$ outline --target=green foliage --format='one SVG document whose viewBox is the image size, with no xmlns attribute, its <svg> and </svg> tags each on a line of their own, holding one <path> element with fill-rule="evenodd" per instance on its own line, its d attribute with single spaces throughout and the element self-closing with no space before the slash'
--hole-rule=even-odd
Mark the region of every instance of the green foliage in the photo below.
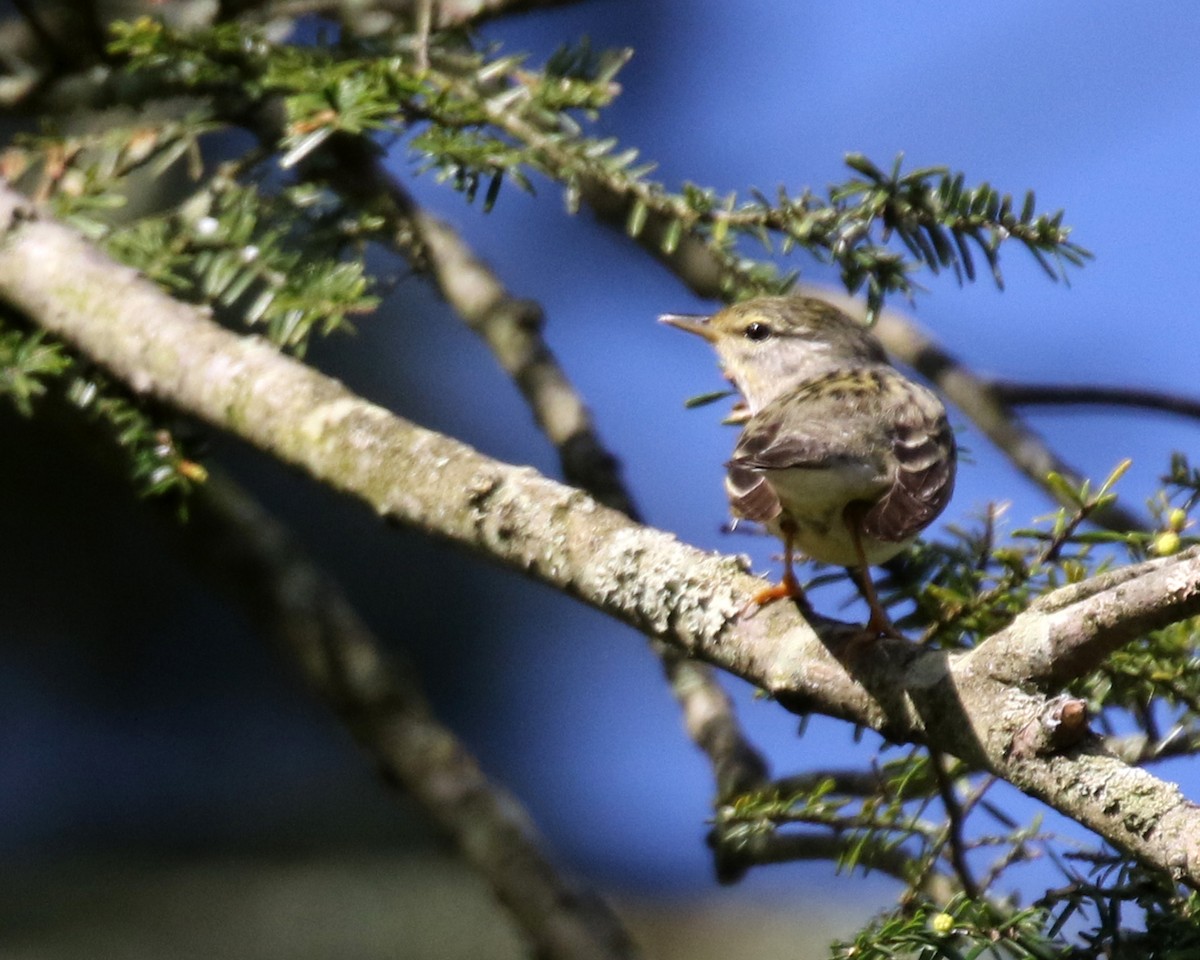
<svg viewBox="0 0 1200 960">
<path fill-rule="evenodd" d="M 1121 462 L 1095 491 L 1089 481 L 1074 489 L 1060 477 L 1051 478 L 1062 500 L 1072 504 L 1043 519 L 1039 526 L 1014 530 L 1009 542 L 997 543 L 996 523 L 999 511 L 990 508 L 976 531 L 950 528 L 954 541 L 921 543 L 895 568 L 881 593 L 887 603 L 914 600 L 914 610 L 902 623 L 926 627 L 925 642 L 952 648 L 965 648 L 1009 625 L 1030 603 L 1068 583 L 1079 583 L 1119 564 L 1177 551 L 1200 541 L 1187 533 L 1190 471 L 1185 459 L 1175 456 L 1170 477 L 1184 481 L 1174 492 L 1150 503 L 1161 528 L 1127 532 L 1081 529 L 1083 522 L 1115 498 L 1114 487 L 1129 465 Z M 1184 724 L 1200 716 L 1200 656 L 1197 652 L 1200 621 L 1191 620 L 1153 631 L 1115 652 L 1100 668 L 1070 685 L 1071 692 L 1086 699 L 1094 715 L 1111 708 L 1127 711 L 1144 724 L 1152 701 L 1181 710 Z M 1171 506 L 1182 497 L 1186 506 Z"/>
<path fill-rule="evenodd" d="M 959 897 L 941 909 L 931 905 L 921 905 L 910 911 L 900 911 L 874 921 L 851 942 L 835 943 L 831 956 L 837 960 L 892 960 L 896 958 L 919 958 L 923 960 L 973 960 L 985 957 L 1003 960 L 1042 960 L 1069 955 L 1065 945 L 1045 933 L 1046 915 L 1042 909 L 1003 912 L 984 902 Z"/>
<path fill-rule="evenodd" d="M 68 400 L 104 429 L 127 456 L 132 478 L 141 495 L 148 497 L 173 497 L 181 516 L 186 516 L 187 497 L 196 485 L 204 482 L 208 475 L 199 462 L 185 453 L 175 433 L 165 425 L 161 415 L 156 416 L 100 374 L 94 373 L 73 379 L 67 392 Z"/>
<path fill-rule="evenodd" d="M 142 123 L 128 126 L 117 125 L 96 131 L 67 135 L 49 134 L 17 136 L 0 158 L 4 176 L 50 204 L 53 214 L 95 240 L 104 237 L 115 214 L 125 205 L 126 199 L 120 188 L 134 174 L 142 170 L 155 178 L 182 160 L 195 178 L 201 174 L 201 138 L 217 129 L 204 110 L 195 110 L 182 117 L 153 125 Z"/>
<path fill-rule="evenodd" d="M 186 204 L 163 215 L 147 218 L 112 232 L 107 241 L 109 250 L 190 301 L 209 305 L 251 326 L 263 326 L 271 341 L 302 355 L 313 331 L 327 334 L 345 326 L 350 316 L 374 310 L 378 300 L 368 292 L 369 282 L 361 259 L 341 259 L 340 248 L 374 227 L 370 218 L 341 218 L 339 209 L 323 211 L 321 194 L 301 187 L 268 196 L 255 184 L 240 185 L 220 174 Z"/>
<path fill-rule="evenodd" d="M 154 414 L 95 371 L 78 372 L 79 366 L 64 348 L 39 331 L 29 332 L 0 324 L 0 396 L 8 399 L 22 415 L 29 416 L 34 412 L 34 402 L 43 397 L 54 383 L 77 408 L 104 427 L 127 456 L 132 479 L 143 496 L 177 495 L 180 510 L 185 511 L 187 494 L 207 476 L 199 463 L 183 453 L 177 440 L 160 415 Z"/>
<path fill-rule="evenodd" d="M 238 183 L 241 164 L 226 164 L 204 179 L 198 139 L 213 126 L 197 115 L 193 123 L 170 123 L 152 133 L 141 127 L 114 127 L 97 134 L 62 138 L 47 135 L 27 138 L 6 154 L 7 165 L 47 197 L 55 213 L 103 245 L 110 253 L 159 282 L 179 298 L 209 306 L 234 323 L 261 326 L 273 343 L 302 355 L 313 331 L 325 334 L 347 327 L 351 317 L 372 311 L 377 304 L 361 257 L 347 257 L 379 228 L 379 217 L 352 210 L 318 189 L 302 184 L 267 192 L 254 178 Z M 114 220 L 112 213 L 123 206 L 131 175 L 145 167 L 157 175 L 183 157 L 200 187 L 176 207 L 134 220 Z"/>
<path fill-rule="evenodd" d="M 0 321 L 0 397 L 7 398 L 24 417 L 32 414 L 34 401 L 46 392 L 48 380 L 58 377 L 69 369 L 71 361 L 59 344 L 51 341 L 40 331 L 28 333 L 21 330 L 6 328 Z"/>
<path fill-rule="evenodd" d="M 523 57 L 474 52 L 455 38 L 431 42 L 427 63 L 379 42 L 277 46 L 250 31 L 227 24 L 183 36 L 145 19 L 118 28 L 110 50 L 126 59 L 129 70 L 190 91 L 239 90 L 238 114 L 252 113 L 271 97 L 282 99 L 288 122 L 275 147 L 285 168 L 300 162 L 336 133 L 406 135 L 419 165 L 474 199 L 485 183 L 485 207 L 493 205 L 505 179 L 529 190 L 533 172 L 562 184 L 570 211 L 578 208 L 582 196 L 603 193 L 622 208 L 627 232 L 670 257 L 685 240 L 703 245 L 719 266 L 730 297 L 787 289 L 796 277 L 742 255 L 742 241 L 757 241 L 769 256 L 799 247 L 823 262 L 836 263 L 849 290 L 865 290 L 872 313 L 889 293 L 913 294 L 912 272 L 920 267 L 952 270 L 959 280 L 975 278 L 973 247 L 983 256 L 996 283 L 1002 283 L 998 252 L 1008 238 L 1022 243 L 1054 278 L 1064 277 L 1067 265 L 1079 266 L 1091 255 L 1069 239 L 1060 214 L 1037 215 L 1031 192 L 1019 208 L 987 184 L 968 189 L 964 176 L 933 167 L 901 174 L 899 159 L 887 175 L 859 154 L 846 157 L 856 176 L 820 197 L 807 190 L 794 197 L 781 188 L 774 202 L 753 190 L 749 201 L 686 183 L 677 193 L 648 178 L 653 167 L 614 139 L 590 136 L 581 125 L 617 95 L 616 76 L 629 51 L 595 52 L 588 43 L 558 51 L 541 70 L 528 68 Z"/>
<path fill-rule="evenodd" d="M 1068 232 L 1062 228 L 1062 210 L 1050 216 L 1035 214 L 1035 194 L 1027 191 L 1019 213 L 1014 211 L 1012 196 L 1000 193 L 987 184 L 967 189 L 964 174 L 951 174 L 943 167 L 924 168 L 901 175 L 901 156 L 887 175 L 862 155 L 848 155 L 846 163 L 865 178 L 853 180 L 831 192 L 834 203 L 855 198 L 859 206 L 871 212 L 872 221 L 880 225 L 885 237 L 894 231 L 915 259 L 936 272 L 941 268 L 952 268 L 961 283 L 963 278 L 976 279 L 971 244 L 982 253 L 997 286 L 1004 287 L 998 260 L 1000 245 L 1009 238 L 1020 242 L 1029 250 L 1051 279 L 1067 278 L 1066 265 L 1082 266 L 1091 253 L 1068 240 Z M 1046 259 L 1047 254 L 1056 258 L 1054 263 Z"/>
<path fill-rule="evenodd" d="M 895 566 L 881 593 L 887 603 L 914 599 L 914 613 L 903 620 L 907 625 L 928 627 L 924 640 L 953 648 L 966 647 L 1008 625 L 1031 601 L 1068 583 L 1075 583 L 1106 570 L 1122 553 L 1129 560 L 1144 560 L 1156 536 L 1150 531 L 1119 532 L 1079 529 L 1092 515 L 1115 501 L 1114 488 L 1130 465 L 1123 460 L 1095 491 L 1088 480 L 1076 488 L 1055 474 L 1048 481 L 1066 505 L 1040 521 L 1040 525 L 1014 530 L 1009 542 L 997 543 L 997 523 L 1003 510 L 989 506 L 977 530 L 949 527 L 952 541 L 921 543 Z"/>
<path fill-rule="evenodd" d="M 942 849 L 932 852 L 940 833 L 936 823 L 923 819 L 933 795 L 928 756 L 922 751 L 911 751 L 902 759 L 883 764 L 870 776 L 846 778 L 831 775 L 785 779 L 765 789 L 737 797 L 718 809 L 712 841 L 722 846 L 722 857 L 727 861 L 764 862 L 786 849 L 792 838 L 807 836 L 793 832 L 797 826 L 821 828 L 837 837 L 836 864 L 840 870 L 899 870 L 914 880 L 926 855 L 940 856 Z"/>
</svg>

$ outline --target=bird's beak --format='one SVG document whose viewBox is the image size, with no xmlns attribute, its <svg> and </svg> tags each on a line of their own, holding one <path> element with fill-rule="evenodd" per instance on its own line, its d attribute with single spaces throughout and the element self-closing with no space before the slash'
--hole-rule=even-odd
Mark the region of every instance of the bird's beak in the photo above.
<svg viewBox="0 0 1200 960">
<path fill-rule="evenodd" d="M 711 328 L 708 322 L 710 317 L 701 315 L 690 315 L 664 314 L 659 317 L 660 322 L 697 335 L 711 342 L 715 342 L 717 338 L 716 332 Z"/>
</svg>

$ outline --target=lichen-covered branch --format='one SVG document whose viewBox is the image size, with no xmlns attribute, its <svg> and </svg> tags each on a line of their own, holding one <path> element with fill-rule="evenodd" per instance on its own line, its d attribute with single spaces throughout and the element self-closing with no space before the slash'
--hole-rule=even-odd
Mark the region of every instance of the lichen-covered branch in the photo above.
<svg viewBox="0 0 1200 960">
<path fill-rule="evenodd" d="M 1008 682 L 1035 682 L 1045 685 L 1062 684 L 1095 668 L 1113 650 L 1148 632 L 1200 613 L 1200 547 L 1194 547 L 1180 554 L 1113 570 L 1064 587 L 1034 602 L 1012 625 L 982 642 L 972 654 L 995 678 Z"/>
<path fill-rule="evenodd" d="M 1146 862 L 1200 888 L 1200 811 L 1174 785 L 1124 763 L 1087 737 L 1074 702 L 1056 702 L 1022 677 L 1045 674 L 1016 644 L 957 655 L 885 638 L 864 649 L 860 630 L 828 622 L 808 623 L 793 604 L 775 604 L 748 620 L 737 615 L 762 582 L 745 574 L 736 560 L 696 550 L 525 468 L 503 464 L 451 439 L 406 422 L 257 339 L 237 336 L 103 255 L 72 231 L 39 216 L 22 197 L 7 189 L 0 191 L 0 298 L 111 371 L 129 386 L 220 427 L 371 507 L 383 517 L 460 545 L 577 598 L 647 634 L 749 681 L 795 712 L 819 712 L 875 729 L 892 740 L 921 742 L 1007 780 Z M 1172 578 L 1171 617 L 1200 614 L 1200 556 L 1188 553 L 1128 568 L 1118 580 L 1098 579 L 1090 592 L 1077 585 L 1051 595 L 1011 625 L 1012 634 L 1049 616 L 1062 623 L 1093 616 L 1106 604 L 1117 606 L 1142 576 Z M 1070 739 L 1053 735 L 1056 725 L 1074 732 Z"/>
<path fill-rule="evenodd" d="M 567 379 L 541 334 L 542 310 L 536 302 L 513 297 L 486 264 L 477 258 L 450 226 L 425 210 L 414 209 L 413 220 L 428 265 L 444 296 L 466 323 L 486 341 L 498 361 L 522 391 L 542 430 L 558 450 L 565 480 L 635 520 L 637 510 L 619 475 L 618 463 L 601 443 L 582 399 Z M 732 702 L 705 665 L 687 660 L 674 648 L 654 642 L 666 675 L 683 712 L 686 731 L 711 760 L 720 798 L 758 786 L 767 778 L 766 762 L 740 729 Z"/>
</svg>

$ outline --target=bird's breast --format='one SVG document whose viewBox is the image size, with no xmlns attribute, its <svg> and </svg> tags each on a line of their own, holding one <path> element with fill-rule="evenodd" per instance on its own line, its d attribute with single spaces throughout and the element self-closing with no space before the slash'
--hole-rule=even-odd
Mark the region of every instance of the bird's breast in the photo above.
<svg viewBox="0 0 1200 960">
<path fill-rule="evenodd" d="M 859 562 L 852 535 L 846 525 L 844 514 L 847 506 L 854 501 L 873 503 L 888 489 L 890 481 L 874 463 L 858 461 L 822 468 L 772 470 L 765 477 L 779 499 L 781 514 L 767 525 L 772 533 L 781 537 L 784 524 L 790 524 L 794 530 L 793 541 L 796 548 L 811 559 L 844 566 L 857 566 Z M 863 545 L 869 565 L 880 563 L 902 551 L 910 542 L 884 542 L 866 536 Z"/>
</svg>

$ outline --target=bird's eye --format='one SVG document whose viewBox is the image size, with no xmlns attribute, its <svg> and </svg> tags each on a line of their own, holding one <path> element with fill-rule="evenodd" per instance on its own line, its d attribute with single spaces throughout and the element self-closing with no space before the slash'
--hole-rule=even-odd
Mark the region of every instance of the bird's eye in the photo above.
<svg viewBox="0 0 1200 960">
<path fill-rule="evenodd" d="M 770 337 L 772 333 L 771 328 L 766 324 L 759 322 L 753 322 L 746 327 L 744 333 L 747 339 L 754 341 L 762 341 Z"/>
</svg>

